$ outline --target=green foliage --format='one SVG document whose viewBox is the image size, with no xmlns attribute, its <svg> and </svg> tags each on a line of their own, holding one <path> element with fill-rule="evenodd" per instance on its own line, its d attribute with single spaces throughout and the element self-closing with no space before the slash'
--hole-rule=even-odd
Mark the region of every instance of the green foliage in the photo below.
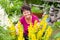
<svg viewBox="0 0 60 40">
<path fill-rule="evenodd" d="M 58 27 L 60 26 L 60 22 L 55 22 L 55 24 L 54 25 Z"/>
<path fill-rule="evenodd" d="M 6 30 L 2 27 L 0 25 L 0 40 L 11 40 L 14 39 L 10 37 L 12 36 L 10 35 L 8 30 Z"/>
<path fill-rule="evenodd" d="M 28 0 L 30 1 L 26 0 L 29 5 L 29 3 L 34 4 L 41 4 L 45 3 L 41 0 L 32 0 L 34 1 L 30 0 Z"/>
<path fill-rule="evenodd" d="M 55 40 L 58 38 L 60 38 L 60 22 L 55 22 L 52 26 L 53 31 L 54 31 L 51 38 Z"/>
<path fill-rule="evenodd" d="M 55 35 L 54 34 L 54 39 L 59 38 L 60 38 L 60 32 L 58 33 Z"/>
<path fill-rule="evenodd" d="M 42 13 L 42 10 L 40 8 L 36 7 L 33 6 L 31 10 L 33 13 Z"/>
<path fill-rule="evenodd" d="M 60 22 L 56 22 L 54 23 L 52 28 L 55 30 L 60 29 Z"/>
<path fill-rule="evenodd" d="M 21 13 L 20 10 L 21 7 L 23 3 L 23 0 L 22 2 L 19 0 L 0 0 L 0 5 L 4 8 L 6 12 L 9 16 L 14 14 L 19 15 Z"/>
</svg>

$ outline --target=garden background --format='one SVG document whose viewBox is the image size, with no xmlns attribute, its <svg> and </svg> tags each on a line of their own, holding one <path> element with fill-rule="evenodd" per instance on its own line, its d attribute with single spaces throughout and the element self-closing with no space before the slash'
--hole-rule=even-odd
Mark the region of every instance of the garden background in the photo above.
<svg viewBox="0 0 60 40">
<path fill-rule="evenodd" d="M 27 38 L 30 40 L 60 40 L 60 0 L 0 0 L 0 40 L 24 40 L 24 38 L 21 39 L 20 37 L 17 36 L 16 34 L 16 29 L 15 29 L 16 24 L 18 24 L 18 27 L 21 27 L 22 25 L 20 25 L 19 21 L 18 21 L 20 17 L 22 16 L 20 8 L 21 9 L 21 6 L 23 6 L 23 5 L 29 5 L 32 9 L 31 10 L 33 14 L 37 16 L 42 21 L 44 21 L 48 25 L 46 27 L 48 27 L 48 26 L 52 28 L 48 31 L 49 34 L 50 30 L 53 30 L 51 31 L 51 35 L 48 36 L 48 38 L 43 38 L 42 36 L 40 39 L 34 39 L 32 38 L 32 39 Z M 20 30 L 21 34 L 20 33 L 21 37 L 23 37 L 23 28 L 21 28 L 21 30 Z M 48 15 L 48 17 L 45 18 L 45 15 Z M 39 23 L 43 25 L 43 23 Z M 44 32 L 42 32 L 42 35 L 46 30 Z M 39 25 L 40 27 L 41 25 Z M 35 32 L 32 30 L 33 32 Z M 19 37 L 20 39 L 18 39 Z M 47 21 L 47 23 L 46 22 Z M 14 35 L 12 36 L 12 35 Z M 37 36 L 37 37 L 39 37 Z M 46 37 L 44 36 L 44 37 Z M 45 18 L 45 19 L 44 18 Z M 20 25 L 20 26 L 19 25 Z M 30 26 L 31 26 L 31 25 Z M 36 26 L 36 25 L 35 25 Z M 42 28 L 43 29 L 43 28 Z M 48 29 L 48 28 L 47 28 Z M 22 31 L 22 32 L 21 32 Z M 39 34 L 40 35 L 40 34 Z"/>
</svg>

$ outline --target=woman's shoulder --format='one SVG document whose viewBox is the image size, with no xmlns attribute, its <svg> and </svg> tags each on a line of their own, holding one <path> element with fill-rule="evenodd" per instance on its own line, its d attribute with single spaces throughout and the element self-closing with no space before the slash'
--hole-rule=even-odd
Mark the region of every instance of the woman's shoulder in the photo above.
<svg viewBox="0 0 60 40">
<path fill-rule="evenodd" d="M 25 20 L 24 19 L 24 16 L 23 16 L 18 19 L 21 21 Z"/>
<path fill-rule="evenodd" d="M 39 18 L 35 15 L 32 15 L 32 19 L 35 21 L 36 19 L 39 23 Z"/>
<path fill-rule="evenodd" d="M 23 20 L 24 18 L 24 16 L 22 16 L 21 15 L 20 20 Z"/>
<path fill-rule="evenodd" d="M 24 16 L 20 17 L 19 21 L 23 24 L 24 20 Z"/>
</svg>

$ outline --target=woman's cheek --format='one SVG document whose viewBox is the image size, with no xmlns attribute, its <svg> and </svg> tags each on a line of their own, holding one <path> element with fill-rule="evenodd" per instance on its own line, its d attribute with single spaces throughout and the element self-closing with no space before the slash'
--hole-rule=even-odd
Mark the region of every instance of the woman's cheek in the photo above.
<svg viewBox="0 0 60 40">
<path fill-rule="evenodd" d="M 28 14 L 23 14 L 25 16 Z"/>
</svg>

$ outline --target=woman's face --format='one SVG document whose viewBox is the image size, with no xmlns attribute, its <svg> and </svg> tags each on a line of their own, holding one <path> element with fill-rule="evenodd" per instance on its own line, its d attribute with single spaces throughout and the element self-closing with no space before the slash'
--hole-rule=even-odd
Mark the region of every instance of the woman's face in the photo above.
<svg viewBox="0 0 60 40">
<path fill-rule="evenodd" d="M 29 18 L 31 16 L 31 12 L 28 10 L 24 10 L 23 12 L 23 16 L 26 16 L 24 17 Z"/>
</svg>

